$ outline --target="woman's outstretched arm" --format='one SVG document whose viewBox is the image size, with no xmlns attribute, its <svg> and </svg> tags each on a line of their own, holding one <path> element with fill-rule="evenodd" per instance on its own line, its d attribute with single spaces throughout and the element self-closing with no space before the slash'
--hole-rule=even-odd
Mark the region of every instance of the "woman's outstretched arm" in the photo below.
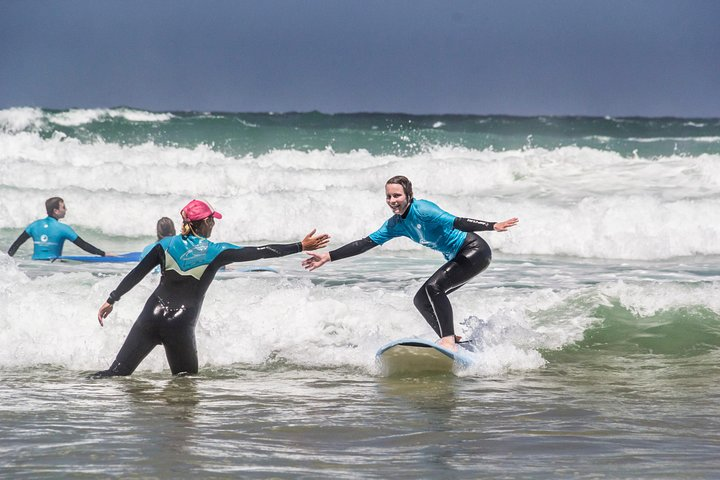
<svg viewBox="0 0 720 480">
<path fill-rule="evenodd" d="M 379 245 L 366 236 L 365 238 L 347 244 L 333 251 L 319 254 L 311 253 L 302 263 L 303 267 L 310 271 L 317 269 L 329 261 L 334 261 L 361 254 Z"/>
<path fill-rule="evenodd" d="M 218 265 L 226 265 L 230 263 L 250 261 L 267 258 L 272 258 L 279 257 L 301 252 L 314 250 L 325 247 L 329 242 L 330 236 L 327 234 L 321 234 L 315 235 L 316 230 L 314 228 L 302 241 L 288 244 L 272 244 L 255 247 L 252 246 L 232 248 L 224 251 L 218 256 Z"/>
</svg>

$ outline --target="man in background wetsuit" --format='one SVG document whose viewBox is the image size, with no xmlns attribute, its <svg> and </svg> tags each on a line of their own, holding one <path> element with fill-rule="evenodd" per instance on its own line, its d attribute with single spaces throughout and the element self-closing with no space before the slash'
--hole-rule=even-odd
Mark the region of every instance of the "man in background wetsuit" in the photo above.
<svg viewBox="0 0 720 480">
<path fill-rule="evenodd" d="M 444 211 L 434 203 L 426 200 L 414 199 L 411 181 L 403 176 L 394 176 L 387 181 L 385 187 L 387 203 L 394 215 L 376 231 L 363 239 L 352 242 L 333 251 L 318 254 L 313 253 L 302 263 L 305 268 L 312 271 L 327 263 L 363 253 L 394 238 L 403 236 L 442 253 L 447 261 L 423 285 L 414 298 L 414 305 L 440 338 L 438 344 L 452 350 L 457 349 L 452 307 L 447 295 L 456 290 L 488 267 L 491 260 L 491 250 L 487 243 L 474 232 L 491 230 L 502 232 L 517 224 L 518 218 L 513 218 L 500 222 L 489 222 L 454 216 Z"/>
<path fill-rule="evenodd" d="M 105 256 L 105 252 L 83 240 L 70 226 L 58 222 L 65 217 L 67 210 L 63 199 L 59 197 L 52 197 L 45 201 L 47 217 L 31 223 L 13 243 L 7 252 L 9 256 L 13 256 L 21 245 L 31 237 L 33 240 L 34 248 L 32 260 L 50 260 L 61 256 L 65 240 L 69 240 L 85 251 L 94 255 Z"/>
<path fill-rule="evenodd" d="M 183 221 L 181 234 L 157 243 L 109 296 L 98 312 L 98 320 L 101 326 L 117 301 L 158 265 L 161 272 L 160 283 L 147 301 L 110 368 L 93 376 L 100 377 L 130 375 L 144 358 L 158 345 L 163 344 L 172 374 L 193 374 L 198 372 L 198 361 L 195 338 L 195 327 L 206 292 L 219 268 L 231 263 L 278 257 L 321 248 L 328 244 L 329 236 L 325 234 L 315 235 L 314 229 L 300 242 L 288 244 L 276 244 L 257 247 L 244 247 L 226 243 L 215 243 L 208 240 L 216 220 L 223 216 L 203 201 L 193 200 L 181 210 Z"/>
</svg>

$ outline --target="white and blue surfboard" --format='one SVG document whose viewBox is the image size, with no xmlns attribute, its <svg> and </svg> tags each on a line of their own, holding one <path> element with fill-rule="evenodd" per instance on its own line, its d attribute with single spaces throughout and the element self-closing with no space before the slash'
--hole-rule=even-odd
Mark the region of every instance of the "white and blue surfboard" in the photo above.
<svg viewBox="0 0 720 480">
<path fill-rule="evenodd" d="M 473 352 L 477 351 L 474 343 L 470 342 L 457 343 L 457 351 L 450 350 L 439 345 L 433 341 L 419 338 L 403 338 L 389 343 L 380 348 L 376 354 L 376 359 L 385 375 L 422 374 L 435 374 L 450 373 L 456 368 L 466 368 L 472 365 L 474 361 Z"/>
</svg>

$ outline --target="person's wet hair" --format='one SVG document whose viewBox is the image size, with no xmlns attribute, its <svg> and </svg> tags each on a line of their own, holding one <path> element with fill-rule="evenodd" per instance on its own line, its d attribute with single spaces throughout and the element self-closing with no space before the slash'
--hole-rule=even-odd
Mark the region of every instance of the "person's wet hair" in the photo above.
<svg viewBox="0 0 720 480">
<path fill-rule="evenodd" d="M 207 217 L 199 220 L 191 221 L 184 221 L 184 222 L 181 228 L 181 234 L 184 236 L 192 235 L 199 236 L 198 232 L 202 231 L 204 225 L 209 222 L 214 226 L 214 219 L 211 215 Z"/>
<path fill-rule="evenodd" d="M 184 222 L 182 226 L 181 233 L 184 236 L 193 235 L 197 236 L 197 232 L 201 227 L 205 219 L 201 219 L 203 220 L 198 220 L 190 222 Z"/>
<path fill-rule="evenodd" d="M 157 236 L 158 240 L 166 237 L 175 236 L 176 232 L 175 226 L 173 222 L 169 217 L 163 217 L 158 220 L 156 227 Z"/>
<path fill-rule="evenodd" d="M 59 208 L 60 207 L 60 203 L 64 203 L 63 199 L 60 197 L 52 197 L 48 199 L 47 199 L 45 203 L 47 215 L 52 216 L 54 210 Z"/>
<path fill-rule="evenodd" d="M 402 175 L 398 175 L 391 178 L 385 184 L 397 184 L 402 186 L 404 191 L 405 195 L 409 200 L 413 198 L 413 193 L 412 184 L 408 178 Z"/>
</svg>

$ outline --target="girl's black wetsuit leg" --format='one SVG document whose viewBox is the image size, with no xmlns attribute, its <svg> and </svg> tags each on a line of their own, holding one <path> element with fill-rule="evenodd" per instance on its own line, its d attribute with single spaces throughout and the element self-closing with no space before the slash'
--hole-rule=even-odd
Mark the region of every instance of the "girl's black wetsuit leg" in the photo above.
<svg viewBox="0 0 720 480">
<path fill-rule="evenodd" d="M 164 345 L 169 365 L 173 374 L 184 373 L 198 373 L 198 362 L 194 330 L 197 319 L 197 308 L 173 308 L 157 296 L 153 294 L 148 300 L 126 339 L 115 360 L 108 370 L 98 372 L 95 376 L 122 376 L 132 374 L 143 359 L 158 345 Z"/>
<path fill-rule="evenodd" d="M 446 263 L 431 276 L 423 285 L 414 298 L 414 304 L 433 329 L 441 338 L 447 336 L 454 335 L 453 310 L 447 295 L 459 288 L 472 278 L 486 269 L 489 265 L 492 257 L 490 248 L 484 240 L 474 233 L 468 233 L 467 237 L 456 257 Z"/>
</svg>

